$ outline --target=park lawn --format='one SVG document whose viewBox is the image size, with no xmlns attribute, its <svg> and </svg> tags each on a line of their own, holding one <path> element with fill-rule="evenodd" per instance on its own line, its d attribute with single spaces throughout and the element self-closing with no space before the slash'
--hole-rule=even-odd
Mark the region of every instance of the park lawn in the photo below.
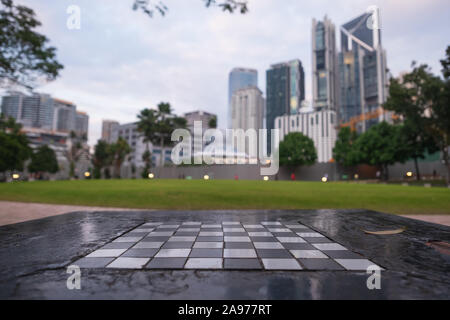
<svg viewBox="0 0 450 320">
<path fill-rule="evenodd" d="M 0 200 L 76 205 L 115 207 L 147 209 L 198 210 L 221 209 L 367 209 L 396 214 L 450 214 L 450 188 L 430 188 L 394 185 L 339 182 L 325 183 L 313 182 L 269 181 L 199 180 L 84 180 L 80 181 L 45 181 L 0 183 Z"/>
</svg>

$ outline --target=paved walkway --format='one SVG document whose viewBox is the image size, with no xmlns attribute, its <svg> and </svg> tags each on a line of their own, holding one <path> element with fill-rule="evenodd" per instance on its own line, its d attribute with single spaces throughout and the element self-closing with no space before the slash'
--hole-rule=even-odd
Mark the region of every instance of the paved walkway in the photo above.
<svg viewBox="0 0 450 320">
<path fill-rule="evenodd" d="M 53 216 L 59 215 L 71 212 L 82 211 L 139 211 L 133 209 L 98 207 L 83 206 L 61 205 L 34 203 L 27 203 L 4 201 L 0 201 L 0 226 L 22 222 Z"/>
<path fill-rule="evenodd" d="M 22 222 L 37 219 L 64 214 L 66 213 L 78 211 L 141 211 L 143 210 L 119 208 L 99 207 L 82 206 L 60 205 L 33 203 L 27 203 L 4 201 L 0 201 L 0 226 Z M 450 215 L 401 215 L 404 217 L 450 226 Z"/>
</svg>

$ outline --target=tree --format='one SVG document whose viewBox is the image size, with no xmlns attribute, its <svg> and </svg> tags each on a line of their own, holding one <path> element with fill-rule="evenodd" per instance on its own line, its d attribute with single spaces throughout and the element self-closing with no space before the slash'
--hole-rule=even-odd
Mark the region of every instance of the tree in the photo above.
<svg viewBox="0 0 450 320">
<path fill-rule="evenodd" d="M 77 163 L 81 157 L 84 151 L 83 145 L 77 135 L 74 131 L 70 131 L 70 140 L 68 148 L 65 153 L 65 155 L 68 160 L 70 165 L 69 174 L 70 178 L 73 178 L 75 175 L 75 168 Z"/>
<path fill-rule="evenodd" d="M 21 131 L 21 125 L 15 122 L 14 118 L 7 118 L 0 114 L 0 173 L 4 173 L 7 171 L 23 171 L 24 163 L 31 155 L 31 149 L 28 145 L 28 139 Z"/>
<path fill-rule="evenodd" d="M 368 130 L 357 138 L 355 145 L 355 163 L 362 163 L 377 166 L 380 168 L 383 179 L 387 180 L 389 179 L 388 166 L 396 163 L 397 162 L 403 162 L 407 159 L 407 155 L 403 146 L 402 143 L 401 127 L 388 124 L 387 122 L 382 122 L 373 126 Z"/>
<path fill-rule="evenodd" d="M 401 116 L 402 128 L 401 133 L 404 139 L 403 145 L 406 156 L 414 160 L 418 180 L 420 180 L 420 173 L 418 163 L 418 159 L 423 159 L 426 152 L 431 153 L 438 151 L 438 148 L 429 132 L 426 128 L 428 122 L 427 113 L 430 107 L 430 102 L 424 93 L 428 90 L 429 83 L 434 77 L 429 70 L 428 66 L 424 65 L 416 67 L 413 61 L 413 71 L 403 76 L 402 81 L 394 78 L 390 80 L 389 96 L 384 106 L 385 109 L 390 110 Z"/>
<path fill-rule="evenodd" d="M 216 127 L 217 129 L 217 118 L 218 117 L 214 116 L 209 120 L 208 124 L 209 128 L 215 129 Z"/>
<path fill-rule="evenodd" d="M 175 116 L 172 112 L 170 104 L 162 102 L 157 106 L 157 110 L 147 109 L 142 110 L 138 116 L 139 121 L 138 124 L 138 130 L 142 135 L 147 143 L 147 152 L 148 150 L 148 143 L 151 142 L 155 145 L 159 145 L 161 154 L 160 165 L 163 166 L 164 162 L 164 147 L 172 144 L 171 137 L 172 132 L 176 129 L 186 127 L 186 119 L 184 118 Z"/>
<path fill-rule="evenodd" d="M 425 94 L 430 101 L 431 108 L 430 123 L 429 128 L 435 141 L 442 153 L 444 163 L 447 169 L 447 184 L 450 185 L 450 158 L 449 160 L 450 144 L 450 46 L 448 46 L 446 52 L 446 58 L 440 61 L 443 67 L 442 73 L 444 77 L 444 80 L 438 77 L 433 78 Z"/>
<path fill-rule="evenodd" d="M 111 144 L 110 147 L 110 152 L 112 156 L 112 159 L 114 167 L 114 174 L 115 178 L 120 178 L 120 170 L 123 163 L 126 157 L 131 151 L 131 149 L 126 140 L 125 140 L 121 137 L 120 136 L 116 143 Z"/>
<path fill-rule="evenodd" d="M 286 166 L 298 166 L 311 165 L 315 163 L 317 159 L 317 156 L 313 141 L 308 137 L 301 133 L 297 132 L 295 133 L 290 133 L 284 137 L 284 141 L 280 142 L 279 148 L 280 164 Z"/>
<path fill-rule="evenodd" d="M 94 149 L 94 156 L 92 160 L 92 162 L 94 166 L 94 178 L 96 179 L 100 179 L 102 170 L 104 167 L 110 165 L 112 160 L 110 152 L 110 147 L 108 143 L 102 140 L 99 140 Z"/>
<path fill-rule="evenodd" d="M 144 161 L 145 165 L 145 167 L 141 175 L 143 179 L 147 178 L 150 172 L 150 170 L 153 164 L 152 161 L 152 156 L 150 151 L 148 150 L 146 150 L 142 156 L 142 160 Z"/>
<path fill-rule="evenodd" d="M 28 168 L 31 173 L 36 173 L 40 178 L 45 173 L 55 173 L 59 170 L 56 155 L 53 149 L 52 149 L 47 145 L 42 145 L 32 154 L 31 158 L 31 162 Z"/>
<path fill-rule="evenodd" d="M 141 0 L 135 0 L 133 6 L 133 10 L 140 10 L 149 16 L 153 17 L 155 13 L 159 13 L 161 16 L 165 16 L 169 8 L 161 1 Z M 231 13 L 238 11 L 242 14 L 248 13 L 248 8 L 247 1 L 223 0 L 219 2 L 215 0 L 203 0 L 206 7 L 217 6 L 223 10 Z"/>
<path fill-rule="evenodd" d="M 343 127 L 345 128 L 340 129 L 335 145 L 333 149 L 333 156 L 336 162 L 344 166 L 352 166 L 357 164 L 357 157 L 356 150 L 354 146 L 357 139 L 357 134 L 348 127 Z"/>
<path fill-rule="evenodd" d="M 33 10 L 27 7 L 19 5 L 15 5 L 12 0 L 1 0 L 0 5 L 0 86 L 6 86 L 9 84 L 18 84 L 30 89 L 36 85 L 36 81 L 44 78 L 48 81 L 54 80 L 58 76 L 60 71 L 63 67 L 56 59 L 56 49 L 47 45 L 49 41 L 45 36 L 40 34 L 34 30 L 42 24 L 36 18 Z"/>
</svg>

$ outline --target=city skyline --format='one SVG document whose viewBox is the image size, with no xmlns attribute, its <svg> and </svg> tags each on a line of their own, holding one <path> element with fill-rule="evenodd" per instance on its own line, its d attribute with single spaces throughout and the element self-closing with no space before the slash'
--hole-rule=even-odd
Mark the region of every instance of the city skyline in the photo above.
<svg viewBox="0 0 450 320">
<path fill-rule="evenodd" d="M 259 70 L 259 88 L 265 88 L 264 72 L 273 63 L 295 59 L 303 61 L 306 80 L 306 99 L 311 102 L 311 22 L 313 18 L 321 19 L 326 13 L 337 28 L 362 12 L 370 5 L 375 4 L 380 7 L 382 16 L 383 46 L 387 50 L 389 67 L 394 76 L 409 68 L 412 60 L 431 65 L 435 74 L 441 70 L 438 64 L 446 46 L 443 26 L 448 25 L 443 8 L 449 6 L 448 2 L 442 1 L 415 2 L 397 1 L 393 4 L 386 1 L 348 1 L 348 7 L 328 1 L 308 4 L 288 0 L 285 6 L 277 7 L 273 1 L 249 1 L 250 13 L 244 16 L 227 14 L 215 9 L 205 9 L 200 1 L 190 5 L 167 1 L 170 11 L 168 16 L 151 18 L 131 10 L 131 3 L 110 4 L 101 0 L 93 4 L 83 0 L 77 3 L 82 9 L 82 19 L 81 30 L 68 31 L 64 26 L 68 16 L 65 11 L 70 1 L 54 3 L 38 3 L 24 0 L 18 2 L 32 7 L 43 24 L 41 30 L 58 49 L 58 57 L 66 67 L 59 79 L 45 86 L 39 87 L 38 91 L 72 101 L 91 115 L 89 144 L 95 144 L 101 133 L 101 122 L 103 118 L 121 119 L 125 122 L 135 120 L 138 110 L 156 105 L 159 101 L 170 101 L 178 115 L 195 108 L 218 114 L 219 127 L 225 127 L 227 108 L 227 74 L 233 68 L 239 65 Z M 158 33 L 165 28 L 170 28 L 164 37 Z M 290 23 L 290 28 L 279 22 L 281 18 Z M 122 22 L 133 21 L 124 28 Z M 116 43 L 123 43 L 128 45 L 119 47 Z M 114 51 L 109 50 L 114 43 Z"/>
</svg>

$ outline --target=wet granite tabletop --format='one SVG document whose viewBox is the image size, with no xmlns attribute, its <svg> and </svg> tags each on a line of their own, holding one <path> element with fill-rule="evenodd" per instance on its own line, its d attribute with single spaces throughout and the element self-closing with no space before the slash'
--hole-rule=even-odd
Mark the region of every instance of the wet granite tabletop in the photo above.
<svg viewBox="0 0 450 320">
<path fill-rule="evenodd" d="M 366 210 L 319 210 L 247 211 L 189 211 L 77 212 L 0 227 L 0 299 L 238 299 L 450 299 L 450 257 L 446 249 L 439 250 L 429 242 L 450 242 L 450 228 L 444 226 Z M 81 273 L 81 290 L 68 290 L 66 283 L 68 278 L 67 267 L 131 231 L 152 221 L 169 225 L 199 221 L 205 224 L 217 225 L 225 221 L 235 221 L 244 224 L 256 224 L 262 221 L 281 221 L 286 224 L 299 224 L 322 235 L 383 268 L 381 272 L 381 289 L 368 290 L 366 282 L 369 276 L 364 270 L 307 270 L 270 270 L 262 267 L 258 270 L 220 269 L 158 269 L 82 268 Z M 363 230 L 385 230 L 405 228 L 404 232 L 392 235 L 367 235 Z"/>
</svg>

